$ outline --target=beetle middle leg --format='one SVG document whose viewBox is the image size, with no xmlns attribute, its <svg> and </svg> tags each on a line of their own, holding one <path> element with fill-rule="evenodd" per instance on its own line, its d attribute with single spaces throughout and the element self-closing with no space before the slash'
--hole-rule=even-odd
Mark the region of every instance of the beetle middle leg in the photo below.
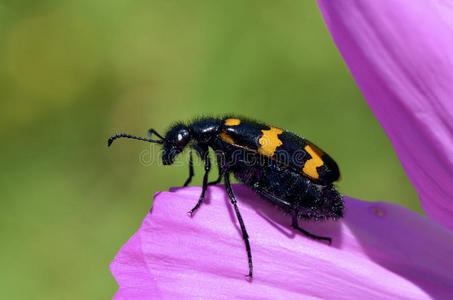
<svg viewBox="0 0 453 300">
<path fill-rule="evenodd" d="M 208 185 L 215 185 L 219 183 L 220 183 L 225 171 L 224 168 L 224 158 L 223 153 L 216 153 L 217 162 L 218 168 L 218 178 L 214 181 L 208 183 Z"/>
<path fill-rule="evenodd" d="M 249 273 L 248 275 L 250 278 L 253 277 L 253 267 L 252 260 L 251 249 L 249 241 L 249 237 L 244 224 L 242 217 L 238 208 L 236 199 L 232 190 L 230 182 L 230 174 L 229 172 L 225 172 L 224 178 L 225 182 L 225 186 L 231 202 L 234 207 L 235 212 L 241 228 L 242 234 L 246 249 L 248 258 L 249 268 Z"/>
</svg>

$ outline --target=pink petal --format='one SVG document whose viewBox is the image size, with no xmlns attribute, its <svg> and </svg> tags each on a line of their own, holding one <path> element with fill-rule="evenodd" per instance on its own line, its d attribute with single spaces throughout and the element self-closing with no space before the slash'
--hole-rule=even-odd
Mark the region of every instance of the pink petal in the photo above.
<svg viewBox="0 0 453 300">
<path fill-rule="evenodd" d="M 245 224 L 249 232 L 255 270 L 253 282 L 247 281 L 244 275 L 248 272 L 246 254 L 237 221 L 222 184 L 208 188 L 207 201 L 191 219 L 186 213 L 196 203 L 201 190 L 198 186 L 157 193 L 154 206 L 139 230 L 120 251 L 111 265 L 111 269 L 120 286 L 115 299 L 225 299 L 238 298 L 271 299 L 332 298 L 339 299 L 388 298 L 411 299 L 447 298 L 453 294 L 453 233 L 424 217 L 397 205 L 386 203 L 371 203 L 345 197 L 346 211 L 344 220 L 333 222 L 300 222 L 302 227 L 316 234 L 333 237 L 333 242 L 331 246 L 296 233 L 289 227 L 290 217 L 284 214 L 243 185 L 233 186 Z"/>
<path fill-rule="evenodd" d="M 418 193 L 423 208 L 427 215 L 437 222 L 453 230 L 453 4 L 445 0 L 395 0 L 387 1 L 365 0 L 356 1 L 348 0 L 318 0 L 323 16 L 335 42 L 368 103 L 389 137 L 404 168 Z"/>
</svg>

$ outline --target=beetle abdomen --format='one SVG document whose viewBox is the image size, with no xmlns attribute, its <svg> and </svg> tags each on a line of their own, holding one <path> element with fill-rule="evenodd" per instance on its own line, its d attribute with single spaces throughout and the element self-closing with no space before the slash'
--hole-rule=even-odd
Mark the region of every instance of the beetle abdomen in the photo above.
<svg viewBox="0 0 453 300">
<path fill-rule="evenodd" d="M 270 158 L 266 158 L 244 149 L 240 150 L 234 148 L 234 152 L 227 151 L 227 162 L 229 167 L 237 179 L 274 204 L 280 207 L 285 211 L 290 212 L 295 210 L 300 218 L 313 219 L 317 220 L 330 218 L 334 219 L 341 218 L 343 214 L 343 201 L 341 196 L 333 185 L 320 185 Z M 234 153 L 234 156 L 229 156 L 228 153 Z"/>
</svg>

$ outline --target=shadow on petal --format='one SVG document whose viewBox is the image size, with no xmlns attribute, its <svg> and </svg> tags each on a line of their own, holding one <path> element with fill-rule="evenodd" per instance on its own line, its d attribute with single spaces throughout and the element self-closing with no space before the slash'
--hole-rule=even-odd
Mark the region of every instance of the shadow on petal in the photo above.
<svg viewBox="0 0 453 300">
<path fill-rule="evenodd" d="M 291 227 L 291 216 L 286 213 L 281 211 L 267 200 L 257 195 L 249 188 L 243 185 L 234 185 L 235 195 L 240 198 L 243 204 L 253 210 L 273 227 L 289 238 L 293 239 L 297 235 L 305 236 L 301 233 L 298 232 Z M 299 220 L 299 225 L 304 229 L 311 233 L 321 236 L 332 237 L 332 246 L 337 248 L 341 247 L 342 240 L 341 229 L 341 222 L 331 220 L 323 221 Z M 227 195 L 225 195 L 225 199 L 232 221 L 236 223 L 237 221 L 230 201 Z M 236 224 L 238 229 L 240 234 L 240 229 L 239 224 Z M 324 244 L 327 242 L 320 241 L 314 241 Z"/>
</svg>

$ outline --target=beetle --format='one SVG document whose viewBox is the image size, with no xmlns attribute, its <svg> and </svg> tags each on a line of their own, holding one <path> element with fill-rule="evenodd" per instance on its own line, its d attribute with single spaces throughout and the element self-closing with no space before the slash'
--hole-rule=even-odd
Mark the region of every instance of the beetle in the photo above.
<svg viewBox="0 0 453 300">
<path fill-rule="evenodd" d="M 260 195 L 292 216 L 291 227 L 311 238 L 331 242 L 331 238 L 315 235 L 299 227 L 298 218 L 321 220 L 342 218 L 343 214 L 343 200 L 333 183 L 341 178 L 338 166 L 330 156 L 310 141 L 291 132 L 245 118 L 234 116 L 220 118 L 202 117 L 188 124 L 177 123 L 170 128 L 164 137 L 151 128 L 148 132 L 149 139 L 122 133 L 111 136 L 108 140 L 109 147 L 116 138 L 130 138 L 163 145 L 162 160 L 164 165 L 174 164 L 175 157 L 189 147 L 189 176 L 183 185 L 186 186 L 190 183 L 194 174 L 192 150 L 198 154 L 204 163 L 204 173 L 201 193 L 197 203 L 189 212 L 192 216 L 203 202 L 208 185 L 219 183 L 223 178 L 226 190 L 240 225 L 248 259 L 249 269 L 248 277 L 253 277 L 252 256 L 248 233 L 237 205 L 237 201 L 233 192 L 230 181 L 231 174 Z M 219 177 L 213 182 L 208 182 L 208 177 L 211 167 L 209 148 L 214 149 L 219 169 Z M 159 139 L 151 139 L 153 134 Z"/>
</svg>

